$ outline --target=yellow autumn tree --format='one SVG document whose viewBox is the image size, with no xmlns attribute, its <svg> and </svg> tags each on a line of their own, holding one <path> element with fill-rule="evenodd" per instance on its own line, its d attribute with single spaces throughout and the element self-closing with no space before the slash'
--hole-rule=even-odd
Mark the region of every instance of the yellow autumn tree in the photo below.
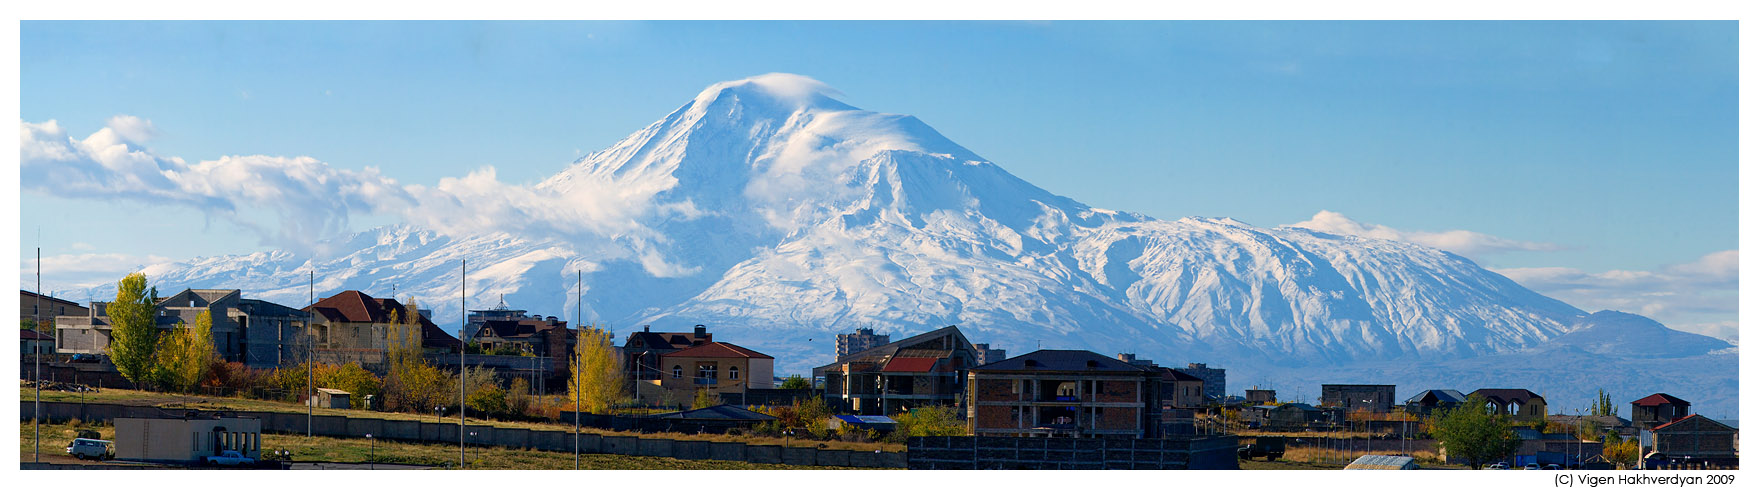
<svg viewBox="0 0 1759 490">
<path fill-rule="evenodd" d="M 604 414 L 627 398 L 621 360 L 617 354 L 610 333 L 594 326 L 584 325 L 580 329 L 572 363 L 569 400 L 579 399 L 581 412 Z"/>
<path fill-rule="evenodd" d="M 193 390 L 205 377 L 215 357 L 212 335 L 212 320 L 210 312 L 204 310 L 197 317 L 194 326 L 179 322 L 172 332 L 161 335 L 154 356 L 153 377 L 162 386 L 172 390 L 188 392 Z"/>
</svg>

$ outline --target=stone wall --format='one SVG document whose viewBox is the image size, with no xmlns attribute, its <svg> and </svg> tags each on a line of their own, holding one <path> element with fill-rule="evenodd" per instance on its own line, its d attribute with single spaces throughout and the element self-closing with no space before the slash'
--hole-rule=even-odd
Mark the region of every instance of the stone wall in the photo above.
<svg viewBox="0 0 1759 490">
<path fill-rule="evenodd" d="M 1233 436 L 1198 436 L 1170 439 L 1096 439 L 952 436 L 948 437 L 911 437 L 906 453 L 908 469 L 1238 469 L 1236 455 L 1237 441 Z"/>
</svg>

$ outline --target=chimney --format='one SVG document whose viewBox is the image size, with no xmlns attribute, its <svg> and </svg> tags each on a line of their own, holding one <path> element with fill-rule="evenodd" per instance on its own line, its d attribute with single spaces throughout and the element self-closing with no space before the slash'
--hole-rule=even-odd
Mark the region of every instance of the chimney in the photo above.
<svg viewBox="0 0 1759 490">
<path fill-rule="evenodd" d="M 703 337 L 707 334 L 705 325 L 697 324 L 699 325 L 695 325 L 694 332 L 694 336 L 699 337 Z"/>
<path fill-rule="evenodd" d="M 648 325 L 643 325 L 643 332 L 650 332 L 650 326 Z"/>
</svg>

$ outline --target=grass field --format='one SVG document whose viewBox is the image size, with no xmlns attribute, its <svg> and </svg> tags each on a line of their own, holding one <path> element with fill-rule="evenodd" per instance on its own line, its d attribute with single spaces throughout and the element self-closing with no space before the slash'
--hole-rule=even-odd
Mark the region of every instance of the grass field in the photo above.
<svg viewBox="0 0 1759 490">
<path fill-rule="evenodd" d="M 369 461 L 442 467 L 456 466 L 459 458 L 457 446 L 378 441 L 370 443 L 367 439 L 315 437 L 263 434 L 264 453 L 283 449 L 293 451 L 295 461 L 352 463 Z M 865 469 L 810 466 L 798 466 L 719 461 L 684 460 L 669 458 L 599 454 L 581 454 L 580 464 L 582 469 L 609 470 L 712 470 Z M 568 453 L 472 446 L 466 449 L 466 468 L 473 469 L 565 470 L 574 468 L 574 454 Z M 115 428 L 107 424 L 85 423 L 77 425 L 63 423 L 41 425 L 43 454 L 65 455 L 64 448 L 70 443 L 79 429 L 97 430 L 105 439 L 114 440 Z M 32 424 L 25 420 L 21 425 L 21 461 L 29 461 L 32 453 Z"/>
<path fill-rule="evenodd" d="M 309 408 L 301 404 L 276 401 L 164 393 L 117 389 L 105 389 L 101 392 L 83 394 L 85 402 L 209 410 L 262 411 L 305 414 Z M 317 408 L 312 411 L 317 415 L 326 415 L 389 419 L 393 420 L 448 421 L 457 424 L 458 416 L 439 417 L 407 413 Z M 704 440 L 722 442 L 743 442 L 751 444 L 782 445 L 791 441 L 771 437 L 668 433 L 665 437 L 681 440 Z M 813 445 L 819 445 L 831 449 L 844 449 L 868 452 L 879 450 L 894 452 L 903 450 L 903 445 L 872 442 L 813 441 Z M 567 431 L 574 429 L 571 424 L 520 422 L 470 418 L 469 423 L 501 427 Z M 42 391 L 43 401 L 82 402 L 82 393 L 55 391 Z M 637 435 L 632 433 L 586 428 L 581 433 L 624 436 Z M 26 399 L 30 398 L 32 391 L 22 388 Z M 791 443 L 797 445 L 803 444 L 800 439 L 792 439 Z"/>
</svg>

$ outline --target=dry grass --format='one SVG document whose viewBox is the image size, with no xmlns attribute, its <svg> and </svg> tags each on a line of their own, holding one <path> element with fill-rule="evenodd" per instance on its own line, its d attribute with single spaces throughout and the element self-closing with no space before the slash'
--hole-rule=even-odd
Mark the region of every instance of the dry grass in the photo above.
<svg viewBox="0 0 1759 490">
<path fill-rule="evenodd" d="M 362 438 L 337 438 L 263 434 L 265 452 L 283 449 L 293 451 L 295 461 L 353 463 L 370 461 L 429 466 L 455 466 L 459 458 L 458 446 L 379 441 L 372 442 Z M 599 454 L 581 454 L 581 469 L 606 469 L 635 470 L 648 469 L 671 470 L 710 469 L 721 470 L 756 469 L 861 469 L 830 467 L 760 464 L 740 462 L 685 460 L 669 458 Z M 562 470 L 574 468 L 574 455 L 570 453 L 478 446 L 467 446 L 466 467 L 472 469 L 521 469 Z M 116 430 L 110 424 L 42 424 L 42 454 L 63 454 L 79 429 L 97 430 L 105 439 L 114 440 Z M 21 425 L 21 460 L 29 461 L 33 446 L 31 422 L 25 420 Z"/>
<path fill-rule="evenodd" d="M 117 389 L 105 389 L 101 392 L 84 394 L 84 402 L 208 410 L 256 411 L 305 414 L 308 409 L 305 405 L 278 401 L 204 396 Z M 812 441 L 748 435 L 688 434 L 680 433 L 658 433 L 652 435 L 679 440 L 701 440 L 719 442 L 738 442 L 761 445 L 811 445 L 831 449 L 844 449 L 868 452 L 879 450 L 893 452 L 905 450 L 903 445 L 876 442 Z M 316 415 L 379 418 L 392 420 L 441 421 L 459 422 L 456 414 L 446 417 L 396 412 L 374 412 L 359 410 L 316 408 L 311 411 Z M 467 423 L 498 427 L 568 431 L 573 429 L 573 424 L 528 422 L 470 418 Z M 81 402 L 81 393 L 44 391 L 41 398 L 45 401 Z M 583 428 L 582 433 L 616 436 L 643 435 L 639 433 Z"/>
</svg>

